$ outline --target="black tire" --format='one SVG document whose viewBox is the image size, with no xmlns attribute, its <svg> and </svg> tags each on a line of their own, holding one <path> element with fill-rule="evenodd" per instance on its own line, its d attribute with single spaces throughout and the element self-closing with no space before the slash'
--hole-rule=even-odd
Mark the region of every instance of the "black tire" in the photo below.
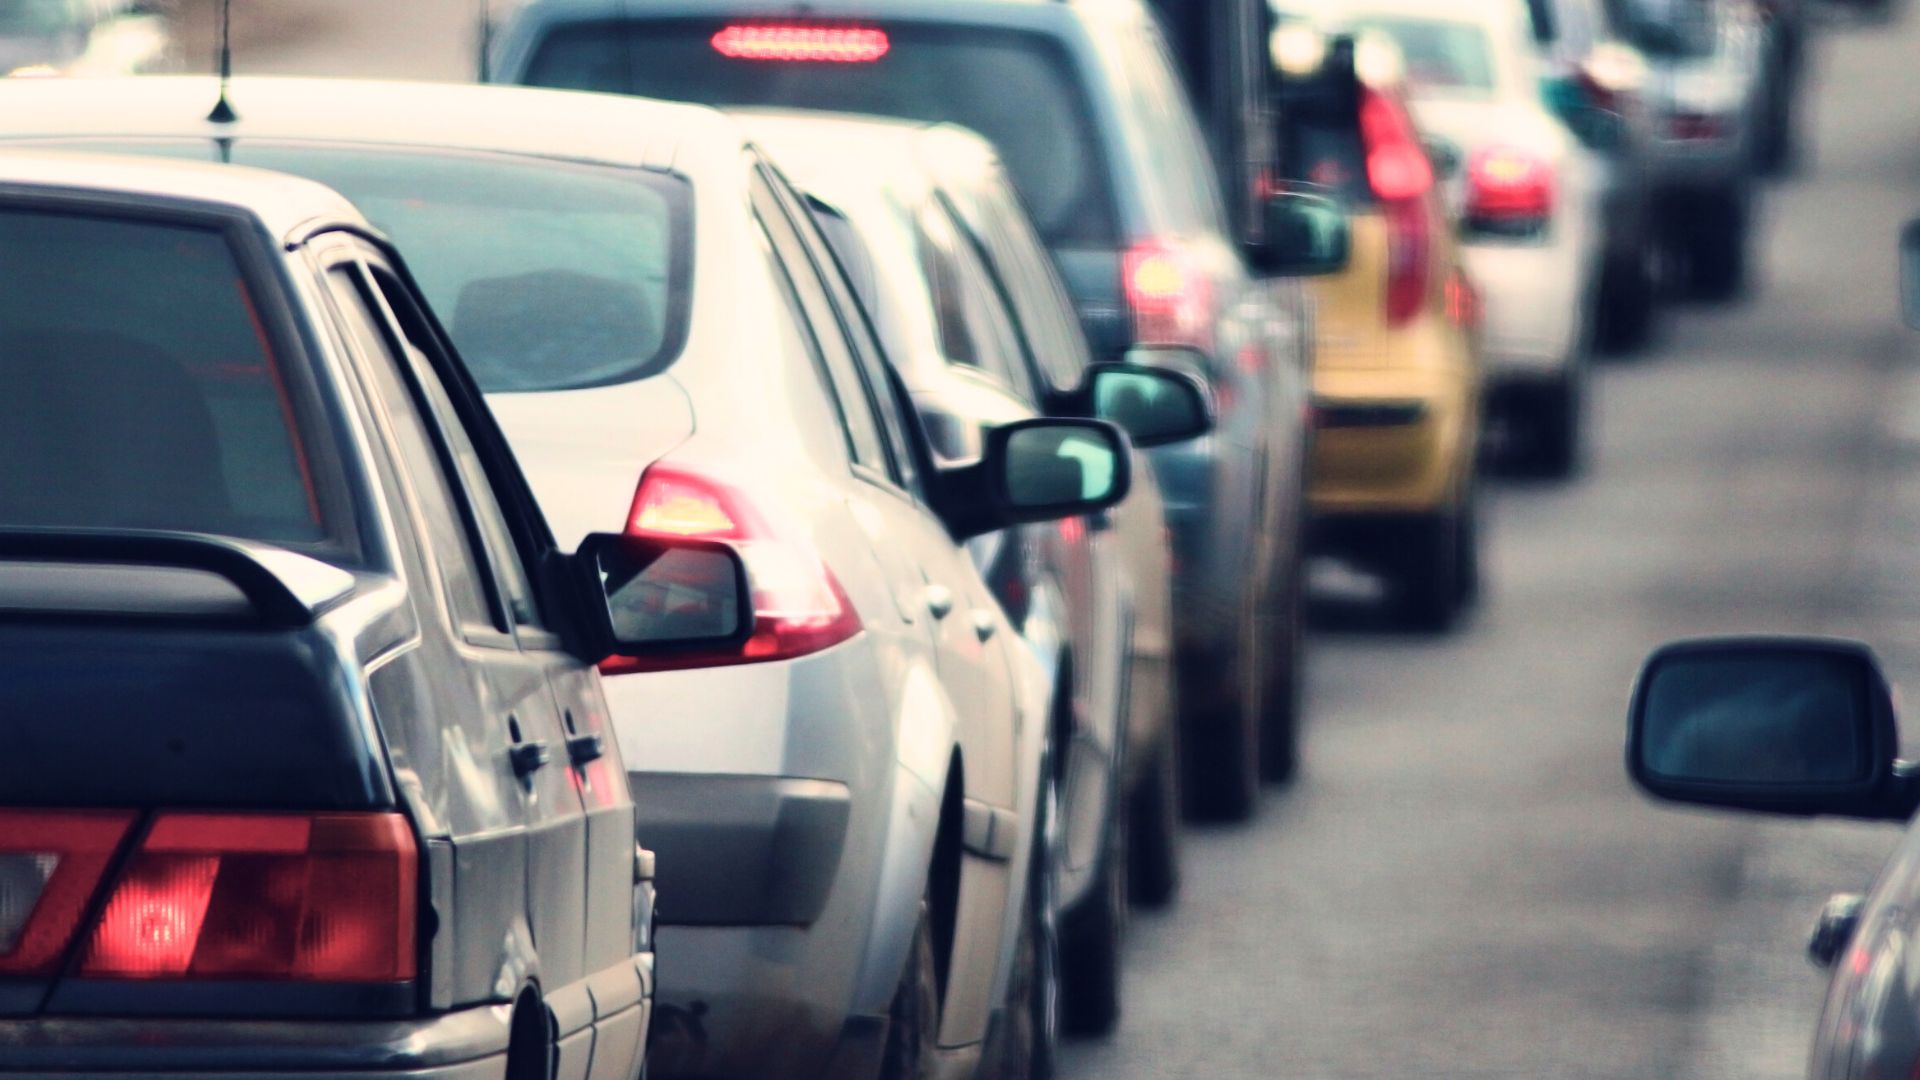
<svg viewBox="0 0 1920 1080">
<path fill-rule="evenodd" d="M 1469 557 L 1473 530 L 1459 506 L 1419 518 L 1405 529 L 1394 573 L 1393 594 L 1402 621 L 1411 628 L 1425 633 L 1441 633 L 1450 629 L 1458 619 L 1470 590 L 1478 584 L 1463 571 L 1478 563 Z"/>
<path fill-rule="evenodd" d="M 1116 796 L 1110 821 L 1107 848 L 1102 854 L 1091 891 L 1080 907 L 1062 919 L 1060 947 L 1062 1026 L 1065 1031 L 1079 1035 L 1102 1035 L 1111 1032 L 1120 1019 L 1122 991 L 1121 948 L 1127 909 L 1127 832 L 1123 815 L 1125 802 Z"/>
<path fill-rule="evenodd" d="M 1743 196 L 1736 191 L 1706 197 L 1696 206 L 1688 237 L 1689 247 L 1687 253 L 1693 290 L 1699 298 L 1712 301 L 1726 301 L 1737 297 L 1746 289 L 1749 267 L 1749 215 Z"/>
<path fill-rule="evenodd" d="M 1197 703 L 1192 715 L 1183 716 L 1184 789 L 1190 814 L 1200 819 L 1219 821 L 1249 820 L 1257 808 L 1260 791 L 1260 704 L 1262 697 L 1263 666 L 1260 654 L 1260 621 L 1252 603 L 1246 603 L 1240 614 L 1241 627 L 1226 656 L 1205 658 L 1182 671 L 1182 686 Z"/>
<path fill-rule="evenodd" d="M 1049 769 L 1043 771 L 1043 784 L 1037 818 L 1014 963 L 1004 1008 L 1008 1035 L 1001 1043 L 1000 1080 L 1053 1080 L 1060 1021 L 1060 987 L 1059 924 L 1052 883 L 1051 838 L 1056 807 L 1054 787 Z"/>
<path fill-rule="evenodd" d="M 1568 372 L 1559 382 L 1540 393 L 1530 420 L 1529 446 L 1534 470 L 1539 476 L 1555 479 L 1569 478 L 1579 470 L 1583 455 L 1585 430 L 1581 379 L 1577 372 Z"/>
<path fill-rule="evenodd" d="M 940 1010 L 940 992 L 929 904 L 924 898 L 920 905 L 917 927 L 909 955 L 889 1011 L 889 1027 L 880 1074 L 881 1080 L 929 1080 L 937 1074 L 937 1041 Z"/>
<path fill-rule="evenodd" d="M 1628 257 L 1617 259 L 1608 266 L 1603 276 L 1597 345 L 1608 354 L 1624 354 L 1644 347 L 1652 339 L 1657 309 L 1655 278 L 1650 253 L 1636 252 Z"/>
<path fill-rule="evenodd" d="M 1299 768 L 1299 731 L 1303 708 L 1306 629 L 1305 620 L 1304 573 L 1300 562 L 1302 546 L 1296 543 L 1288 556 L 1294 561 L 1285 574 L 1286 590 L 1279 600 L 1280 608 L 1272 621 L 1274 631 L 1261 706 L 1259 754 L 1261 778 L 1268 783 L 1283 783 L 1293 779 Z"/>
<path fill-rule="evenodd" d="M 1169 731 L 1153 762 L 1130 797 L 1128 817 L 1130 898 L 1133 903 L 1149 907 L 1162 907 L 1172 902 L 1179 890 L 1180 802 L 1180 768 L 1177 736 Z"/>
</svg>

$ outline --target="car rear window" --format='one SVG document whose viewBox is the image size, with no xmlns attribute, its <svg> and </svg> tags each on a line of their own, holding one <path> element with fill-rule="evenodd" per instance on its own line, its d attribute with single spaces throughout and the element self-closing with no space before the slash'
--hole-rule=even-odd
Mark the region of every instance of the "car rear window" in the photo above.
<svg viewBox="0 0 1920 1080">
<path fill-rule="evenodd" d="M 878 57 L 851 62 L 739 58 L 723 55 L 715 41 L 731 24 L 710 19 L 565 23 L 539 45 L 524 80 L 538 86 L 628 93 L 721 106 L 772 106 L 878 115 L 930 122 L 950 122 L 973 129 L 995 143 L 1043 236 L 1053 246 L 1111 246 L 1117 234 L 1112 196 L 1090 112 L 1070 59 L 1052 40 L 1032 33 L 963 26 L 918 24 L 876 26 L 887 46 Z"/>
<path fill-rule="evenodd" d="M 1634 46 L 1653 56 L 1677 58 L 1696 58 L 1710 55 L 1715 51 L 1717 40 L 1716 13 L 1713 0 L 1612 0 L 1609 6 L 1619 32 Z"/>
<path fill-rule="evenodd" d="M 568 390 L 636 380 L 663 371 L 678 355 L 686 337 L 691 297 L 690 193 L 684 180 L 668 175 L 515 156 L 243 141 L 233 149 L 233 161 L 313 178 L 344 194 L 405 253 L 410 268 L 483 391 L 494 393 Z"/>
<path fill-rule="evenodd" d="M 299 392 L 261 317 L 261 307 L 224 233 L 215 229 L 6 208 L 0 214 L 0 417 L 0 527 L 186 530 L 298 546 L 322 545 L 330 535 L 318 474 L 332 465 L 298 415 Z"/>
<path fill-rule="evenodd" d="M 0 0 L 0 35 L 15 36 L 54 36 L 73 32 L 79 24 L 79 18 L 70 0 Z"/>
<path fill-rule="evenodd" d="M 1489 36 L 1483 27 L 1470 22 L 1393 16 L 1376 16 L 1361 20 L 1360 25 L 1383 33 L 1394 41 L 1404 58 L 1407 81 L 1421 94 L 1485 94 L 1495 90 L 1495 73 Z"/>
</svg>

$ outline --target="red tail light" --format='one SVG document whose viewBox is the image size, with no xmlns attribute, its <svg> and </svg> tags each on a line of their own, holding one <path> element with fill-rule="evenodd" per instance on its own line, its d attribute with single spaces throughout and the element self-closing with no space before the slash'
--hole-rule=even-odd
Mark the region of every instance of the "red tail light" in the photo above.
<svg viewBox="0 0 1920 1080">
<path fill-rule="evenodd" d="M 1551 217 L 1555 200 L 1553 171 L 1547 163 L 1529 152 L 1512 148 L 1496 147 L 1475 152 L 1469 164 L 1466 217 L 1472 227 L 1499 232 L 1532 232 L 1544 227 Z"/>
<path fill-rule="evenodd" d="M 1179 244 L 1150 239 L 1134 244 L 1125 254 L 1123 262 L 1124 291 L 1133 322 L 1133 332 L 1136 343 L 1208 346 L 1210 325 L 1210 283 Z"/>
<path fill-rule="evenodd" d="M 1426 304 L 1430 287 L 1431 235 L 1427 197 L 1434 183 L 1433 170 L 1410 117 L 1400 101 L 1369 87 L 1363 87 L 1359 103 L 1361 132 L 1366 151 L 1369 184 L 1381 206 L 1388 230 L 1388 276 L 1385 292 L 1385 316 L 1389 326 L 1400 326 L 1413 318 Z"/>
<path fill-rule="evenodd" d="M 642 658 L 610 657 L 600 664 L 606 674 L 708 667 L 787 659 L 818 652 L 855 636 L 863 628 L 860 619 L 836 578 L 796 527 L 781 527 L 759 510 L 742 490 L 704 475 L 673 466 L 654 465 L 644 475 L 634 498 L 626 533 L 666 540 L 691 539 L 727 542 L 740 553 L 753 584 L 755 617 L 753 632 L 745 643 L 731 650 Z"/>
<path fill-rule="evenodd" d="M 341 982 L 396 982 L 416 975 L 417 849 L 404 817 L 392 813 L 287 815 L 162 813 L 119 877 L 82 954 L 79 972 L 84 977 L 138 979 L 197 978 Z"/>
<path fill-rule="evenodd" d="M 1728 136 L 1731 129 L 1725 118 L 1715 115 L 1692 113 L 1679 113 L 1667 117 L 1667 134 L 1670 139 L 1683 141 L 1720 139 Z"/>
<path fill-rule="evenodd" d="M 737 24 L 725 27 L 711 38 L 711 47 L 722 55 L 734 59 L 780 62 L 869 63 L 879 60 L 890 50 L 890 41 L 884 31 L 868 28 L 795 24 Z"/>
<path fill-rule="evenodd" d="M 132 812 L 0 810 L 0 976 L 47 976 L 56 972 L 76 935 L 88 905 L 108 865 L 136 818 Z"/>
</svg>

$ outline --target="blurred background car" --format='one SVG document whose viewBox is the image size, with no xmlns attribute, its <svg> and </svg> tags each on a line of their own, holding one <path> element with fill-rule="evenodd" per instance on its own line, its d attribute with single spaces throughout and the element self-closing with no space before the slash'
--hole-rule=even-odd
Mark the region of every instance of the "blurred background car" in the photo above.
<svg viewBox="0 0 1920 1080">
<path fill-rule="evenodd" d="M 636 848 L 630 792 L 593 664 L 603 657 L 714 645 L 744 634 L 746 587 L 738 556 L 705 546 L 593 536 L 572 560 L 559 555 L 498 431 L 396 254 L 337 193 L 284 175 L 127 158 L 10 153 L 0 173 L 0 444 L 10 465 L 0 485 L 0 638 L 7 642 L 0 698 L 21 742 L 0 770 L 0 1023 L 7 1071 L 44 1076 L 346 1075 L 515 1077 L 550 1063 L 590 1080 L 629 1080 L 641 1071 L 654 979 L 652 856 Z M 632 602 L 662 587 L 662 566 L 678 571 L 679 610 L 664 615 Z"/>
<path fill-rule="evenodd" d="M 1057 994 L 1050 868 L 1055 854 L 1048 712 L 1066 631 L 1058 611 L 1032 610 L 1016 632 L 957 541 L 1014 524 L 1102 511 L 1124 493 L 1128 470 L 1118 429 L 1092 421 L 1034 421 L 997 430 L 973 469 L 933 472 L 845 282 L 800 200 L 723 115 L 690 106 L 499 87 L 239 79 L 230 96 L 239 120 L 209 127 L 212 80 L 26 80 L 0 85 L 0 139 L 248 163 L 326 180 L 415 255 L 412 266 L 508 435 L 564 550 L 593 530 L 720 541 L 739 551 L 754 575 L 754 633 L 746 642 L 603 666 L 613 728 L 631 765 L 638 831 L 661 860 L 663 966 L 653 1061 L 655 1075 L 921 1075 L 936 1059 L 1044 1071 L 1051 1056 Z"/>
<path fill-rule="evenodd" d="M 158 5 L 150 0 L 0 0 L 0 76 L 114 75 L 133 74 L 156 70 L 170 58 L 170 35 Z"/>
<path fill-rule="evenodd" d="M 1617 31 L 1649 62 L 1646 95 L 1656 125 L 1649 158 L 1656 184 L 1655 224 L 1674 278 L 1705 299 L 1728 299 L 1740 293 L 1747 284 L 1757 189 L 1755 174 L 1765 136 L 1766 109 L 1762 27 L 1740 0 L 1613 0 Z"/>
<path fill-rule="evenodd" d="M 1326 269 L 1278 248 L 1244 249 L 1230 225 L 1207 147 L 1150 12 L 1139 4 L 962 0 L 811 4 L 804 15 L 775 18 L 740 0 L 675 0 L 638 7 L 615 0 L 536 0 L 500 29 L 490 69 L 496 80 L 573 89 L 637 93 L 725 106 L 769 106 L 871 114 L 966 126 L 993 142 L 1074 298 L 1097 358 L 1114 358 L 1136 343 L 1199 347 L 1218 406 L 1217 431 L 1207 438 L 1153 451 L 1173 538 L 1175 607 L 1182 676 L 1188 794 L 1196 811 L 1242 819 L 1256 807 L 1262 775 L 1279 779 L 1293 772 L 1304 638 L 1301 565 L 1310 347 L 1304 294 L 1296 283 L 1261 280 L 1257 273 Z"/>
<path fill-rule="evenodd" d="M 1775 176 L 1792 168 L 1799 146 L 1798 120 L 1813 19 L 1810 0 L 1750 0 L 1753 14 L 1761 22 L 1764 44 L 1762 53 L 1764 85 L 1762 132 L 1757 150 L 1758 166 L 1763 173 Z"/>
<path fill-rule="evenodd" d="M 1540 65 L 1524 5 L 1515 0 L 1458 0 L 1443 11 L 1406 0 L 1334 0 L 1295 10 L 1320 26 L 1360 32 L 1354 62 L 1367 80 L 1404 83 L 1415 126 L 1432 156 L 1418 154 L 1413 131 L 1399 133 L 1390 153 L 1369 158 L 1370 187 L 1389 196 L 1416 196 L 1430 183 L 1435 160 L 1447 205 L 1457 219 L 1461 257 L 1478 296 L 1489 418 L 1504 437 L 1503 452 L 1549 476 L 1566 476 L 1580 463 L 1587 409 L 1585 394 L 1602 263 L 1600 181 L 1594 160 L 1541 100 Z M 1410 235 L 1403 248 L 1408 258 L 1424 252 L 1424 242 Z M 1404 302 L 1410 307 L 1424 300 L 1409 289 Z"/>
<path fill-rule="evenodd" d="M 1159 383 L 1193 378 L 1132 363 L 1092 367 L 1070 307 L 986 140 L 958 128 L 788 112 L 752 117 L 748 129 L 798 187 L 825 206 L 815 209 L 928 433 L 938 468 L 976 463 L 993 427 L 1051 412 L 1129 422 L 1143 446 L 1205 435 L 1206 415 L 1169 413 L 1182 397 Z M 1063 830 L 1056 889 L 1061 912 L 1062 1014 L 1069 1032 L 1105 1032 L 1119 1019 L 1120 951 L 1132 860 L 1145 859 L 1139 879 L 1161 901 L 1172 889 L 1177 757 L 1172 738 L 1168 557 L 1157 489 L 1150 479 L 1136 486 L 1125 504 L 1101 515 L 977 537 L 969 546 L 984 576 L 1017 623 L 1030 595 L 1044 588 L 1062 598 L 1068 637 L 1054 739 Z M 991 216 L 963 222 L 962 201 Z"/>
<path fill-rule="evenodd" d="M 1653 332 L 1658 307 L 1659 243 L 1653 218 L 1655 176 L 1648 157 L 1658 132 L 1645 95 L 1649 69 L 1645 58 L 1616 32 L 1605 0 L 1527 0 L 1533 37 L 1545 52 L 1541 86 L 1547 104 L 1592 153 L 1602 193 L 1601 227 L 1605 261 L 1601 278 L 1596 343 L 1609 351 L 1628 351 L 1646 343 Z"/>
<path fill-rule="evenodd" d="M 1388 72 L 1363 73 L 1356 64 L 1354 36 L 1327 36 L 1305 20 L 1284 19 L 1273 39 L 1282 182 L 1307 184 L 1335 195 L 1351 216 L 1351 253 L 1344 271 L 1313 281 L 1317 335 L 1314 371 L 1314 465 L 1312 489 L 1314 547 L 1384 572 L 1393 601 L 1407 621 L 1430 630 L 1447 628 L 1477 590 L 1481 562 L 1477 507 L 1482 381 L 1478 336 L 1478 298 L 1460 266 L 1453 226 L 1404 97 L 1405 87 Z"/>
</svg>

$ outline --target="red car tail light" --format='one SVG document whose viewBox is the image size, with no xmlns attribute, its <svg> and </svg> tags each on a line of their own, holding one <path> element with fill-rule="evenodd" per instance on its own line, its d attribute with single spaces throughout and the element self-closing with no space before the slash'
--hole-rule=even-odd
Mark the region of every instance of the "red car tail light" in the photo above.
<svg viewBox="0 0 1920 1080">
<path fill-rule="evenodd" d="M 131 979 L 208 978 L 334 982 L 397 982 L 416 975 L 418 851 L 405 818 L 393 813 L 250 814 L 162 812 L 120 875 L 87 942 L 78 969 L 82 977 Z"/>
<path fill-rule="evenodd" d="M 1359 103 L 1361 136 L 1366 149 L 1368 182 L 1382 208 L 1388 231 L 1388 273 L 1385 292 L 1385 315 L 1388 326 L 1400 326 L 1412 319 L 1424 307 L 1429 293 L 1432 243 L 1428 197 L 1434 182 L 1432 167 L 1410 117 L 1401 102 L 1371 87 L 1363 87 Z"/>
<path fill-rule="evenodd" d="M 1211 291 L 1207 278 L 1178 243 L 1150 240 L 1135 243 L 1124 255 L 1122 271 L 1125 297 L 1133 322 L 1133 333 L 1136 343 L 1208 346 Z"/>
<path fill-rule="evenodd" d="M 105 871 L 136 818 L 128 811 L 65 811 L 0 809 L 0 976 L 47 976 L 57 971 L 79 929 L 80 923 Z"/>
<path fill-rule="evenodd" d="M 709 40 L 713 49 L 731 59 L 781 62 L 871 63 L 886 55 L 891 46 L 886 32 L 871 28 L 798 24 L 734 24 L 721 29 Z"/>
<path fill-rule="evenodd" d="M 655 465 L 644 473 L 630 512 L 626 534 L 670 542 L 685 539 L 726 542 L 738 552 L 748 569 L 754 592 L 755 623 L 748 640 L 736 648 L 643 658 L 609 657 L 599 665 L 606 674 L 697 668 L 788 659 L 818 652 L 855 636 L 862 630 L 861 619 L 835 577 L 797 527 L 781 527 L 757 508 L 745 492 L 729 484 L 680 467 Z M 688 602 L 701 603 L 701 582 L 686 582 Z"/>
<path fill-rule="evenodd" d="M 1527 151 L 1504 147 L 1494 147 L 1476 152 L 1468 165 L 1466 219 L 1476 229 L 1505 233 L 1532 233 L 1546 226 L 1552 215 L 1555 199 L 1553 170 L 1549 164 Z"/>
<path fill-rule="evenodd" d="M 1668 116 L 1666 124 L 1668 138 L 1683 141 L 1704 141 L 1726 138 L 1730 133 L 1730 127 L 1725 117 L 1699 113 L 1679 113 Z"/>
</svg>

